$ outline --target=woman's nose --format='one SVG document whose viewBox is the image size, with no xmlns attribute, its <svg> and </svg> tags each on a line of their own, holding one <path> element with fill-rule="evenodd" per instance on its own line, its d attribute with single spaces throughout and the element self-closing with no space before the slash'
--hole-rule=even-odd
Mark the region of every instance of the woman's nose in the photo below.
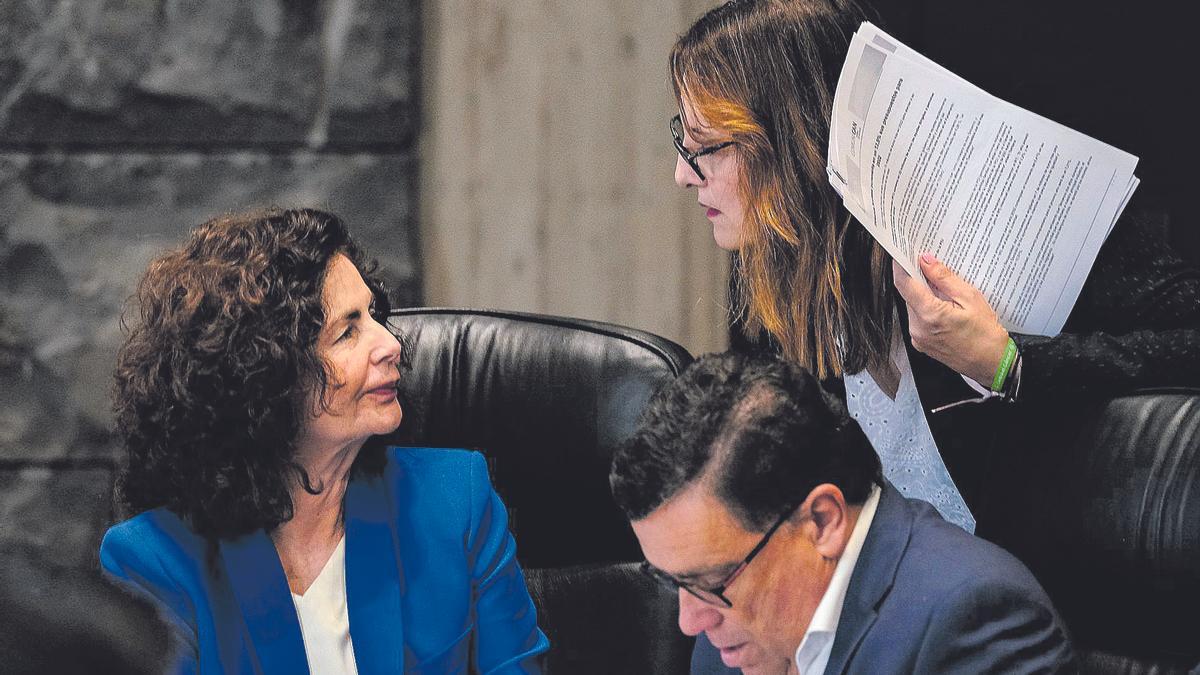
<svg viewBox="0 0 1200 675">
<path fill-rule="evenodd" d="M 674 180 L 679 187 L 685 188 L 695 186 L 699 186 L 702 182 L 688 163 L 684 160 L 682 156 L 677 155 L 674 174 Z"/>
<path fill-rule="evenodd" d="M 373 360 L 380 363 L 399 363 L 401 352 L 401 345 L 397 337 L 382 323 L 371 321 L 375 328 L 378 342 L 372 351 Z"/>
</svg>

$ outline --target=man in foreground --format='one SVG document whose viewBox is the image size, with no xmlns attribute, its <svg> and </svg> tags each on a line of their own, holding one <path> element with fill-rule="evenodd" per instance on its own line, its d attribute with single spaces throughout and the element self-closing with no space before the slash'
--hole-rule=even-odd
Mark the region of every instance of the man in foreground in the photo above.
<svg viewBox="0 0 1200 675">
<path fill-rule="evenodd" d="M 616 452 L 610 478 L 614 496 L 630 520 L 646 559 L 646 572 L 679 591 L 679 628 L 697 637 L 692 673 L 722 673 L 739 667 L 744 673 L 991 673 L 1056 672 L 1071 669 L 1072 654 L 1064 627 L 1043 590 L 1027 569 L 1008 553 L 945 522 L 928 503 L 907 499 L 882 478 L 879 461 L 856 421 L 801 368 L 779 361 L 726 354 L 704 356 L 653 398 L 635 435 Z"/>
</svg>

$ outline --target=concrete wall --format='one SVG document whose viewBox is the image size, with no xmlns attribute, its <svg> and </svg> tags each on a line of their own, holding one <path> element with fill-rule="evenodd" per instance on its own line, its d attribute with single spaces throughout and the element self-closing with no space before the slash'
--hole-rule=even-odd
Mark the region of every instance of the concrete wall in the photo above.
<svg viewBox="0 0 1200 675">
<path fill-rule="evenodd" d="M 110 491 L 114 458 L 108 397 L 116 349 L 122 340 L 119 311 L 150 257 L 177 244 L 191 227 L 220 212 L 260 205 L 314 205 L 341 213 L 370 252 L 382 260 L 384 274 L 401 302 L 415 303 L 421 296 L 416 210 L 415 140 L 418 123 L 420 17 L 416 0 L 5 0 L 0 3 L 0 544 L 46 551 L 64 565 L 90 564 L 102 529 L 111 518 Z"/>
<path fill-rule="evenodd" d="M 694 352 L 718 349 L 726 343 L 725 258 L 717 249 L 694 192 L 677 189 L 671 181 L 675 157 L 667 122 L 677 109 L 670 94 L 666 55 L 677 36 L 712 3 L 693 0 L 578 2 L 571 0 L 445 0 L 427 5 L 425 15 L 425 123 L 422 139 L 421 218 L 427 300 L 433 304 L 499 307 L 600 319 L 646 329 L 679 341 Z"/>
</svg>

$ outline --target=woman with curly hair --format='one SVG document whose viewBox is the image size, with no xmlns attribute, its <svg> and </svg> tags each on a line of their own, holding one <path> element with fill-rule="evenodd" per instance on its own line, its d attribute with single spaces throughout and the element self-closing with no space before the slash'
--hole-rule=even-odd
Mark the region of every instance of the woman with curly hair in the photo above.
<svg viewBox="0 0 1200 675">
<path fill-rule="evenodd" d="M 122 499 L 134 517 L 109 529 L 100 548 L 101 564 L 110 575 L 156 601 L 180 635 L 179 672 L 346 673 L 450 672 L 537 673 L 536 656 L 548 647 L 519 568 L 503 505 L 489 483 L 483 458 L 476 453 L 439 449 L 386 448 L 372 437 L 393 432 L 403 416 L 396 394 L 402 345 L 384 324 L 388 301 L 370 263 L 336 216 L 316 210 L 273 210 L 214 218 L 193 231 L 187 243 L 152 262 L 134 297 L 141 316 L 117 358 L 115 403 L 118 432 L 129 454 L 119 486 Z"/>
</svg>

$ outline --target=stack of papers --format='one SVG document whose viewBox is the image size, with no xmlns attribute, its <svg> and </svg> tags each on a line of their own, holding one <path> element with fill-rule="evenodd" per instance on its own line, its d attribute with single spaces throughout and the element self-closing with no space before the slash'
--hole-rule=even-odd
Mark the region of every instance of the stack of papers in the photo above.
<svg viewBox="0 0 1200 675">
<path fill-rule="evenodd" d="M 899 42 L 867 21 L 855 33 L 837 87 L 831 121 L 827 174 L 848 210 L 914 278 L 924 281 L 917 264 L 918 256 L 929 251 L 981 291 L 1009 331 L 1050 336 L 1060 332 L 1100 248 L 1140 181 L 1132 174 L 1139 158 L 992 96 Z"/>
</svg>

